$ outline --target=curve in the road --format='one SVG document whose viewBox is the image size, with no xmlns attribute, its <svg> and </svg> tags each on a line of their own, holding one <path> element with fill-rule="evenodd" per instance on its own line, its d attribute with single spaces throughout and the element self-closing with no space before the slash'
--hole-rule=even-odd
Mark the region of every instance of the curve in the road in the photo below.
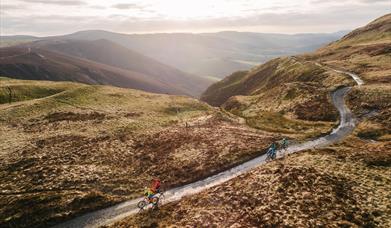
<svg viewBox="0 0 391 228">
<path fill-rule="evenodd" d="M 328 135 L 314 140 L 290 146 L 285 153 L 292 153 L 304 150 L 322 147 L 332 144 L 342 139 L 353 131 L 355 124 L 355 120 L 349 108 L 345 105 L 344 98 L 347 93 L 351 88 L 349 87 L 344 87 L 338 89 L 331 94 L 333 105 L 338 109 L 340 116 L 340 125 Z M 165 192 L 165 198 L 164 203 L 166 203 L 178 200 L 185 196 L 194 194 L 206 189 L 220 184 L 249 171 L 250 170 L 264 163 L 267 155 L 263 155 L 230 169 L 196 182 L 179 187 L 171 189 Z M 56 228 L 81 227 L 97 227 L 113 223 L 138 212 L 137 204 L 142 198 L 127 201 L 111 207 L 86 214 L 59 225 L 55 226 Z M 362 80 L 355 74 L 340 71 L 340 73 L 344 73 L 350 76 L 356 81 L 358 85 L 362 85 Z M 356 79 L 357 77 L 360 81 L 360 83 Z"/>
</svg>

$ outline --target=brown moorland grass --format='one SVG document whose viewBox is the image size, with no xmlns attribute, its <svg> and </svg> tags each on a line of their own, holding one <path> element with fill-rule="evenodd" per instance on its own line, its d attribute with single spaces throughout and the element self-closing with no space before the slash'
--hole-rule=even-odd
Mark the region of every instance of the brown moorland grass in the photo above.
<svg viewBox="0 0 391 228">
<path fill-rule="evenodd" d="M 341 144 L 328 148 L 312 151 L 302 152 L 271 162 L 221 185 L 207 190 L 195 196 L 187 197 L 179 202 L 171 203 L 162 207 L 157 211 L 149 211 L 138 214 L 112 225 L 112 227 L 161 227 L 172 226 L 183 227 L 187 226 L 236 227 L 298 226 L 303 227 L 313 226 L 380 227 L 389 227 L 391 223 L 391 168 L 391 142 L 375 142 L 369 143 L 355 137 L 350 137 Z"/>
<path fill-rule="evenodd" d="M 276 134 L 255 130 L 243 125 L 235 118 L 194 99 L 185 97 L 154 94 L 105 86 L 93 86 L 70 83 L 61 83 L 12 80 L 2 78 L 0 88 L 11 87 L 18 98 L 9 103 L 0 104 L 0 131 L 4 133 L 0 139 L 0 227 L 40 227 L 54 224 L 77 215 L 142 195 L 143 189 L 155 177 L 162 179 L 166 188 L 192 182 L 228 168 L 263 153 L 265 148 L 276 138 Z M 7 90 L 0 90 L 0 99 L 7 100 Z M 17 88 L 30 88 L 41 91 L 29 93 L 27 89 Z M 55 92 L 46 88 L 62 88 Z"/>
</svg>

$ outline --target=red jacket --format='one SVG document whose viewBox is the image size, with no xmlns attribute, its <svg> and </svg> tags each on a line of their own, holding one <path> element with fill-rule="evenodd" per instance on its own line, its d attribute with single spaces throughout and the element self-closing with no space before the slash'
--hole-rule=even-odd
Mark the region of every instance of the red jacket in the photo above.
<svg viewBox="0 0 391 228">
<path fill-rule="evenodd" d="M 161 185 L 161 184 L 160 180 L 154 180 L 152 184 L 151 189 L 152 191 L 157 192 L 159 189 Z"/>
</svg>

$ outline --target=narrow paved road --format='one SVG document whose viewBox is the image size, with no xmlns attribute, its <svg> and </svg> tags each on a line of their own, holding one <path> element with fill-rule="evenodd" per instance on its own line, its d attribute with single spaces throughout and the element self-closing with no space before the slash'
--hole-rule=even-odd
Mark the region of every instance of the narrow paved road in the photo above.
<svg viewBox="0 0 391 228">
<path fill-rule="evenodd" d="M 340 116 L 340 125 L 328 135 L 314 140 L 291 146 L 287 149 L 287 153 L 292 153 L 304 150 L 322 147 L 332 144 L 342 139 L 353 131 L 355 127 L 355 121 L 351 112 L 345 104 L 344 97 L 351 88 L 349 86 L 335 90 L 332 94 L 332 101 L 334 106 L 338 109 Z M 164 203 L 166 203 L 178 200 L 185 196 L 192 195 L 214 186 L 218 185 L 242 174 L 260 165 L 265 163 L 266 154 L 249 161 L 228 170 L 199 181 L 183 186 L 172 189 L 165 192 L 165 196 Z M 54 226 L 58 228 L 73 227 L 97 227 L 113 223 L 138 212 L 137 204 L 142 198 L 127 201 L 111 207 L 86 214 L 64 223 Z M 347 72 L 340 72 L 350 76 L 360 85 L 362 85 L 362 81 L 357 75 Z"/>
</svg>

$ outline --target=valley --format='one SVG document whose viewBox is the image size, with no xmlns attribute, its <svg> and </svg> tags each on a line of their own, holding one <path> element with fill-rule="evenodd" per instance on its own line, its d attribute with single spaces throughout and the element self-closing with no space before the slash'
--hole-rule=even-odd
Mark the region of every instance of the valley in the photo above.
<svg viewBox="0 0 391 228">
<path fill-rule="evenodd" d="M 169 33 L 147 34 L 123 34 L 100 30 L 89 30 L 61 36 L 47 37 L 22 37 L 16 36 L 14 42 L 11 37 L 5 37 L 2 39 L 4 44 L 0 46 L 10 46 L 6 44 L 26 44 L 26 40 L 35 41 L 39 41 L 36 43 L 51 43 L 58 47 L 62 47 L 62 51 L 67 50 L 76 53 L 80 53 L 80 50 L 73 48 L 65 48 L 67 42 L 75 42 L 81 44 L 91 41 L 104 40 L 141 54 L 163 64 L 167 65 L 194 76 L 195 75 L 203 78 L 210 77 L 221 79 L 232 72 L 240 70 L 247 70 L 259 64 L 280 56 L 291 55 L 315 50 L 320 47 L 330 42 L 341 38 L 347 31 L 333 33 L 303 34 L 295 34 L 291 35 L 283 34 L 239 32 L 226 31 L 226 32 L 192 34 L 194 33 Z M 95 57 L 105 58 L 105 55 L 95 55 Z M 119 61 L 114 63 L 118 64 L 125 58 L 119 58 Z M 133 55 L 132 61 L 136 60 Z M 208 84 L 203 89 L 207 88 Z"/>
</svg>

